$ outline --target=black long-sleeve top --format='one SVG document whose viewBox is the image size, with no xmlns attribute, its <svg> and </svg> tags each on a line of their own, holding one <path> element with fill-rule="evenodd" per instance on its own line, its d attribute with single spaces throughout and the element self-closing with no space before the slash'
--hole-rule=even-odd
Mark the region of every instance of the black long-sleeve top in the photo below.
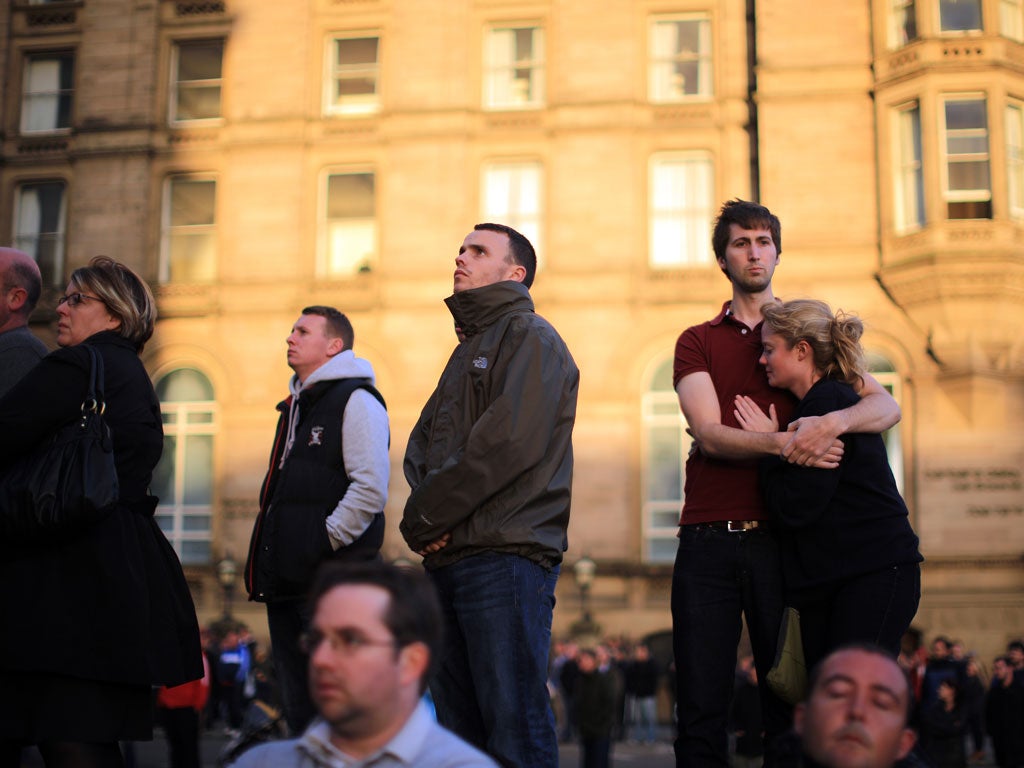
<svg viewBox="0 0 1024 768">
<path fill-rule="evenodd" d="M 838 469 L 819 469 L 796 466 L 775 457 L 762 461 L 761 478 L 767 508 L 779 536 L 787 589 L 794 606 L 813 594 L 817 588 L 896 565 L 921 562 L 917 537 L 910 526 L 906 505 L 898 492 L 881 435 L 854 433 L 841 436 L 845 451 Z M 854 405 L 860 399 L 851 386 L 828 378 L 815 383 L 797 406 L 793 418 L 822 415 Z"/>
</svg>

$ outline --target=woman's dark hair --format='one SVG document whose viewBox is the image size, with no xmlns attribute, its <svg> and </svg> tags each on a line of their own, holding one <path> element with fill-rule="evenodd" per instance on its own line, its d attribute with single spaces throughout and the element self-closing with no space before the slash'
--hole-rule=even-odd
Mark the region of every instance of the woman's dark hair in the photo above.
<svg viewBox="0 0 1024 768">
<path fill-rule="evenodd" d="M 129 267 L 106 256 L 96 256 L 88 264 L 73 271 L 69 282 L 78 288 L 90 292 L 102 300 L 110 313 L 120 321 L 119 334 L 134 343 L 137 351 L 141 351 L 152 335 L 157 314 L 155 301 L 149 286 Z"/>
</svg>

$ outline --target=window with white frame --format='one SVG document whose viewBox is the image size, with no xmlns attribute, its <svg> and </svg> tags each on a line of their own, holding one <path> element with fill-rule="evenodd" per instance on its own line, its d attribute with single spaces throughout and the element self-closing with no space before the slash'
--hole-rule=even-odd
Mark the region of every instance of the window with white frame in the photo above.
<svg viewBox="0 0 1024 768">
<path fill-rule="evenodd" d="M 222 65 L 224 45 L 223 40 L 178 41 L 173 50 L 170 119 L 172 123 L 179 123 L 216 120 L 221 117 Z"/>
<path fill-rule="evenodd" d="M 668 358 L 658 365 L 641 400 L 643 440 L 642 475 L 643 500 L 642 498 L 644 562 L 665 563 L 674 561 L 678 544 L 677 533 L 683 498 L 685 463 L 692 441 L 686 433 L 686 424 L 681 412 L 676 392 L 672 387 L 672 359 Z"/>
<path fill-rule="evenodd" d="M 649 169 L 649 266 L 653 268 L 671 268 L 705 266 L 713 262 L 710 239 L 714 210 L 714 179 L 712 158 L 705 153 L 666 153 L 653 156 Z"/>
<path fill-rule="evenodd" d="M 524 25 L 491 28 L 486 35 L 485 52 L 484 105 L 491 109 L 511 109 L 536 108 L 543 105 L 545 97 L 544 30 L 540 26 Z"/>
<path fill-rule="evenodd" d="M 482 220 L 506 225 L 514 228 L 530 240 L 538 254 L 538 266 L 541 262 L 540 252 L 542 227 L 542 182 L 543 172 L 541 163 L 537 161 L 509 162 L 490 162 L 483 167 L 482 182 Z"/>
<path fill-rule="evenodd" d="M 650 21 L 648 92 L 650 100 L 655 103 L 671 103 L 697 98 L 706 98 L 712 96 L 712 47 L 710 18 L 705 14 L 686 14 L 677 16 L 655 17 Z"/>
<path fill-rule="evenodd" d="M 70 128 L 73 97 L 74 55 L 70 52 L 54 52 L 26 56 L 23 83 L 20 131 L 24 134 L 56 132 Z"/>
<path fill-rule="evenodd" d="M 66 185 L 64 181 L 32 181 L 19 185 L 16 192 L 14 218 L 14 247 L 30 255 L 38 264 L 41 272 L 43 285 L 51 286 L 60 285 L 64 278 L 65 225 L 66 217 Z"/>
<path fill-rule="evenodd" d="M 186 566 L 208 564 L 212 561 L 211 542 L 214 501 L 214 447 L 218 426 L 218 410 L 213 387 L 205 375 L 193 368 L 181 368 L 168 373 L 157 382 L 155 389 L 160 401 L 163 420 L 164 446 L 161 458 L 154 471 L 151 486 L 153 493 L 159 500 L 154 518 Z"/>
<path fill-rule="evenodd" d="M 210 177 L 174 176 L 166 180 L 163 201 L 163 220 L 160 277 L 161 282 L 207 283 L 216 280 L 217 270 L 216 216 L 216 181 Z"/>
<path fill-rule="evenodd" d="M 1010 100 L 1007 104 L 1005 112 L 1005 124 L 1007 160 L 1006 164 L 1008 181 L 1008 203 L 1011 216 L 1019 219 L 1024 217 L 1024 101 Z"/>
<path fill-rule="evenodd" d="M 379 109 L 378 83 L 379 71 L 379 37 L 366 35 L 346 35 L 331 37 L 328 47 L 328 62 L 326 108 L 327 114 L 358 115 L 374 113 Z"/>
<path fill-rule="evenodd" d="M 989 139 L 986 98 L 982 95 L 966 95 L 949 96 L 944 99 L 942 112 L 945 161 L 944 165 L 945 187 L 944 191 L 949 219 L 983 219 L 992 217 L 992 202 L 989 159 Z"/>
<path fill-rule="evenodd" d="M 902 380 L 892 363 L 883 356 L 869 351 L 866 355 L 866 361 L 869 372 L 893 397 L 900 405 L 902 400 Z M 898 423 L 883 433 L 888 460 L 900 494 L 904 492 L 905 479 L 904 474 L 904 462 L 901 433 L 901 427 Z"/>
<path fill-rule="evenodd" d="M 371 271 L 376 261 L 378 238 L 376 216 L 375 174 L 371 170 L 333 171 L 326 176 L 323 230 L 324 241 L 321 274 L 330 277 L 347 277 L 357 273 Z"/>
<path fill-rule="evenodd" d="M 915 0 L 891 0 L 891 18 L 889 48 L 899 48 L 916 39 L 917 34 L 915 4 Z"/>
<path fill-rule="evenodd" d="M 982 31 L 982 0 L 939 0 L 939 11 L 940 31 L 945 32 Z"/>
<path fill-rule="evenodd" d="M 901 233 L 912 231 L 922 227 L 925 222 L 924 189 L 921 135 L 920 110 L 917 101 L 897 108 L 894 114 L 894 136 L 895 142 L 894 165 L 895 229 Z"/>
<path fill-rule="evenodd" d="M 1024 42 L 1024 0 L 1000 0 L 1000 33 L 1007 38 L 1020 42 Z"/>
</svg>

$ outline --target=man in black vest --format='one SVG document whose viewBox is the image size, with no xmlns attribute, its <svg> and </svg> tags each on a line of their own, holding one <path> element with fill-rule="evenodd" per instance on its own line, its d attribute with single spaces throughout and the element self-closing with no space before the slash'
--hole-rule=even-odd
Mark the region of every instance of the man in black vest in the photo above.
<svg viewBox="0 0 1024 768">
<path fill-rule="evenodd" d="M 254 526 L 244 577 L 250 599 L 266 603 L 272 652 L 288 726 L 295 736 L 305 729 L 316 713 L 308 690 L 308 659 L 298 643 L 310 620 L 306 597 L 318 566 L 326 560 L 367 560 L 377 558 L 383 540 L 385 504 L 390 471 L 388 418 L 383 398 L 375 388 L 372 365 L 353 354 L 354 333 L 350 321 L 334 307 L 305 307 L 287 339 L 287 362 L 293 370 L 289 397 L 277 406 L 281 414 L 270 459 L 270 465 L 260 493 L 260 510 Z"/>
</svg>

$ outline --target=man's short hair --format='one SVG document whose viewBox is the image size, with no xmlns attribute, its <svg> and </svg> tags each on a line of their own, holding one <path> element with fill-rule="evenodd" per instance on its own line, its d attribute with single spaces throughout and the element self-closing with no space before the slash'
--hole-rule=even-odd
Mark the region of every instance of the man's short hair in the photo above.
<svg viewBox="0 0 1024 768">
<path fill-rule="evenodd" d="M 725 259 L 726 249 L 729 241 L 731 224 L 736 224 L 743 229 L 751 229 L 764 228 L 770 231 L 778 255 L 782 254 L 781 225 L 779 219 L 766 207 L 757 203 L 736 199 L 724 203 L 715 222 L 712 239 L 713 250 L 717 260 Z"/>
<path fill-rule="evenodd" d="M 382 618 L 383 623 L 394 637 L 397 649 L 419 642 L 425 645 L 429 652 L 429 665 L 420 681 L 420 694 L 424 692 L 430 680 L 440 665 L 443 646 L 443 618 L 439 601 L 435 588 L 422 569 L 414 566 L 398 566 L 378 560 L 350 562 L 329 562 L 320 569 L 312 587 L 310 602 L 313 607 L 329 591 L 340 586 L 375 586 L 389 593 L 390 600 Z"/>
<path fill-rule="evenodd" d="M 21 315 L 28 317 L 34 309 L 41 295 L 41 279 L 39 273 L 20 261 L 12 260 L 9 264 L 5 274 L 0 275 L 0 279 L 5 289 L 20 288 L 26 291 L 26 300 L 20 309 Z"/>
<path fill-rule="evenodd" d="M 334 307 L 319 305 L 313 305 L 303 309 L 301 314 L 319 316 L 325 318 L 326 324 L 326 333 L 329 338 L 341 338 L 343 343 L 343 351 L 354 348 L 354 330 L 351 323 L 346 316 Z"/>
<path fill-rule="evenodd" d="M 484 230 L 507 234 L 509 241 L 509 257 L 512 263 L 523 266 L 525 270 L 525 276 L 522 282 L 527 288 L 531 287 L 535 276 L 537 263 L 535 249 L 528 239 L 518 231 L 506 225 L 491 223 L 478 223 L 473 229 L 477 231 Z"/>
<path fill-rule="evenodd" d="M 1020 640 L 1012 640 L 1007 645 L 1007 652 L 1014 650 L 1017 650 L 1024 653 L 1024 641 Z"/>
<path fill-rule="evenodd" d="M 905 672 L 899 665 L 897 658 L 888 650 L 876 644 L 868 642 L 852 642 L 838 646 L 817 662 L 810 671 L 804 703 L 809 705 L 816 686 L 820 679 L 826 662 L 839 653 L 849 651 L 856 651 L 881 657 L 891 662 L 901 671 L 907 690 L 905 717 L 906 723 L 910 722 L 914 707 L 914 699 L 913 690 Z"/>
</svg>

